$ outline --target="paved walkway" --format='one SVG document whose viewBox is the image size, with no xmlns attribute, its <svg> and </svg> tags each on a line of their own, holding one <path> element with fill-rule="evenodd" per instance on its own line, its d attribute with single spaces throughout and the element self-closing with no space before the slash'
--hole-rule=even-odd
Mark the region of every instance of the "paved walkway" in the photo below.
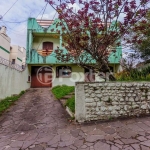
<svg viewBox="0 0 150 150">
<path fill-rule="evenodd" d="M 58 101 L 54 99 L 49 89 L 31 89 L 21 97 L 19 101 L 0 117 L 0 150 L 120 150 L 150 150 L 150 117 L 143 118 L 118 121 L 101 123 L 96 122 L 91 124 L 81 125 L 73 123 L 69 123 L 67 119 L 69 117 Z"/>
</svg>

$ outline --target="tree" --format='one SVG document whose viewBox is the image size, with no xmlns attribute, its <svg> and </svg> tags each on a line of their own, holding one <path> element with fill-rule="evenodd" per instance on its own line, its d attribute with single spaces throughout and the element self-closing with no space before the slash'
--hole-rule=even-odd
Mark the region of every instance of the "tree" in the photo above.
<svg viewBox="0 0 150 150">
<path fill-rule="evenodd" d="M 115 53 L 115 48 L 121 46 L 121 39 L 125 37 L 129 34 L 130 28 L 140 21 L 146 14 L 148 7 L 149 0 L 140 0 L 140 2 L 136 2 L 136 0 L 64 0 L 56 2 L 53 0 L 46 0 L 58 13 L 60 21 L 57 25 L 61 26 L 61 33 L 63 37 L 63 45 L 67 52 L 64 50 L 58 47 L 57 54 L 57 58 L 61 61 L 75 61 L 79 65 L 84 68 L 90 68 L 97 72 L 111 72 L 108 65 L 109 63 L 109 53 Z M 79 10 L 73 10 L 74 3 L 79 6 Z M 137 39 L 133 42 L 139 42 Z M 112 75 L 110 79 L 114 79 Z"/>
<path fill-rule="evenodd" d="M 145 59 L 149 59 L 150 55 L 150 11 L 148 11 L 147 15 L 133 28 L 135 36 L 135 37 L 139 37 L 137 38 L 142 39 L 142 41 L 138 43 L 136 43 L 134 44 L 134 48 L 141 53 L 141 57 Z M 138 28 L 142 30 L 137 30 L 139 31 L 135 30 Z"/>
<path fill-rule="evenodd" d="M 125 57 L 122 58 L 120 62 L 121 67 L 122 65 L 123 70 L 129 73 L 133 70 L 135 69 L 137 64 L 141 62 L 140 61 L 141 56 L 139 52 L 135 51 L 131 53 L 130 53 Z"/>
</svg>

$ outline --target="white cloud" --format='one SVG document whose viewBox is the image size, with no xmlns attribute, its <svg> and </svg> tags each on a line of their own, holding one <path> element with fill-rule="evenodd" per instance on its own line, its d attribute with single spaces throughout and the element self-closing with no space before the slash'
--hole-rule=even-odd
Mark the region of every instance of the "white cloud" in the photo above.
<svg viewBox="0 0 150 150">
<path fill-rule="evenodd" d="M 26 24 L 19 24 L 21 25 L 17 25 L 17 26 L 12 29 L 14 30 L 9 31 L 8 34 L 11 38 L 11 41 L 12 45 L 18 45 L 26 48 L 26 38 L 27 28 Z"/>
<path fill-rule="evenodd" d="M 55 10 L 53 11 L 52 12 L 48 14 L 44 14 L 42 17 L 42 14 L 37 17 L 37 19 L 42 19 L 40 18 L 45 19 L 47 19 L 52 20 L 56 18 L 57 18 L 58 15 Z"/>
<path fill-rule="evenodd" d="M 80 9 L 79 5 L 76 3 L 72 4 L 74 5 L 70 4 L 67 6 L 71 8 L 72 7 L 74 8 L 72 9 L 76 12 Z"/>
</svg>

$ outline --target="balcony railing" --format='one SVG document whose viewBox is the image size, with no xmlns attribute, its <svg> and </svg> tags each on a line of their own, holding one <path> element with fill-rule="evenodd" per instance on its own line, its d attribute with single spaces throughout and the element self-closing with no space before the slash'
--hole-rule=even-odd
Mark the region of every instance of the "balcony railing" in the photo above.
<svg viewBox="0 0 150 150">
<path fill-rule="evenodd" d="M 19 71 L 21 72 L 25 70 L 26 66 L 26 64 L 21 66 L 17 64 L 12 64 L 12 62 L 3 58 L 0 56 L 0 64 L 2 64 L 9 67 Z"/>
</svg>

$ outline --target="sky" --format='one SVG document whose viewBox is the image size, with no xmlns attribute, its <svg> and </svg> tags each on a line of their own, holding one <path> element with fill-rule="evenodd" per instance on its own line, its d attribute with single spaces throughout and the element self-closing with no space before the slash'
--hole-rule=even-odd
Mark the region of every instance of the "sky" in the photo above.
<svg viewBox="0 0 150 150">
<path fill-rule="evenodd" d="M 0 20 L 0 27 L 4 25 L 5 26 L 7 27 L 7 34 L 11 39 L 11 45 L 18 45 L 26 48 L 26 42 L 27 24 L 27 19 L 30 17 L 41 19 L 55 19 L 57 16 L 57 14 L 55 10 L 48 4 L 44 12 L 44 6 L 45 8 L 46 4 L 45 0 L 18 0 L 16 3 L 16 0 L 0 0 L 0 19 L 1 17 L 2 16 L 4 17 L 1 19 Z M 6 13 L 9 9 L 15 2 L 15 5 Z M 74 7 L 77 8 L 79 7 L 75 4 Z M 21 22 L 22 23 L 17 23 L 19 22 Z M 6 15 L 3 14 L 7 13 L 6 14 Z M 16 23 L 14 23 L 15 21 Z"/>
<path fill-rule="evenodd" d="M 0 26 L 4 26 L 3 25 L 7 27 L 7 34 L 11 39 L 11 45 L 18 45 L 26 48 L 26 42 L 27 24 L 27 19 L 30 17 L 34 17 L 34 18 L 38 17 L 40 20 L 43 13 L 44 12 L 43 19 L 52 19 L 56 17 L 57 17 L 56 12 L 50 5 L 47 5 L 46 10 L 44 11 L 44 7 L 46 4 L 45 0 L 18 0 L 14 6 L 7 12 L 7 11 L 13 4 L 17 0 L 0 0 L 0 19 L 3 15 L 5 16 L 1 19 L 0 20 Z M 6 15 L 3 14 L 7 13 L 6 14 Z"/>
<path fill-rule="evenodd" d="M 18 45 L 26 48 L 26 42 L 27 24 L 27 19 L 30 17 L 41 19 L 42 16 L 42 19 L 53 19 L 57 17 L 56 11 L 48 4 L 44 12 L 44 6 L 45 8 L 46 4 L 45 0 L 17 0 L 17 3 L 16 0 L 0 0 L 0 26 L 4 26 L 3 25 L 7 27 L 7 34 L 11 39 L 11 45 Z M 75 11 L 79 9 L 79 6 L 76 4 L 74 4 Z M 9 9 L 15 2 L 15 4 L 9 11 Z M 138 2 L 139 2 L 139 0 L 135 0 Z M 3 16 L 2 18 L 1 20 L 1 16 Z"/>
</svg>

